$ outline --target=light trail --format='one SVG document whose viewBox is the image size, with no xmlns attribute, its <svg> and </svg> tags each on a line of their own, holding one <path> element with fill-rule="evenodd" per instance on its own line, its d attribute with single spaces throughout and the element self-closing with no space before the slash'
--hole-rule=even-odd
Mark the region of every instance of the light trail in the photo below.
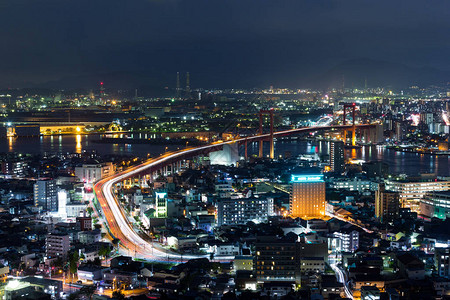
<svg viewBox="0 0 450 300">
<path fill-rule="evenodd" d="M 339 282 L 343 283 L 344 287 L 344 291 L 346 295 L 347 298 L 354 299 L 353 295 L 351 291 L 348 286 L 348 280 L 347 282 L 344 274 L 340 267 L 336 264 L 331 264 L 331 267 L 335 272 L 338 276 L 339 280 Z"/>
<path fill-rule="evenodd" d="M 262 134 L 228 141 L 220 142 L 198 147 L 185 149 L 173 152 L 169 152 L 157 158 L 150 159 L 142 164 L 135 166 L 105 179 L 101 180 L 95 184 L 94 191 L 99 202 L 109 229 L 112 235 L 120 240 L 123 246 L 132 252 L 134 250 L 135 257 L 157 261 L 178 262 L 198 258 L 208 258 L 210 255 L 183 255 L 172 252 L 162 248 L 155 247 L 152 241 L 145 240 L 135 231 L 125 215 L 119 204 L 118 200 L 113 192 L 113 187 L 118 183 L 124 180 L 140 173 L 150 168 L 155 168 L 175 159 L 185 158 L 190 155 L 194 156 L 202 151 L 238 142 L 250 142 L 259 140 L 269 138 L 270 134 Z M 353 125 L 339 125 L 335 126 L 320 126 L 312 128 L 300 128 L 274 132 L 274 137 L 311 131 L 337 129 L 351 128 Z M 214 259 L 224 261 L 231 261 L 235 256 L 221 256 Z M 372 125 L 359 125 L 357 127 L 368 127 Z"/>
</svg>

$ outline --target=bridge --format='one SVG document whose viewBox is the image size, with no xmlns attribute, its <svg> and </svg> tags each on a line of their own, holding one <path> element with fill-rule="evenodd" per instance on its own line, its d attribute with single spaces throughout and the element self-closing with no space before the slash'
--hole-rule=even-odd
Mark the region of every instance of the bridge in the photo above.
<svg viewBox="0 0 450 300">
<path fill-rule="evenodd" d="M 249 142 L 262 142 L 269 138 L 273 144 L 273 138 L 324 130 L 369 129 L 375 126 L 367 123 L 366 125 L 345 125 L 323 126 L 300 128 L 262 134 L 226 141 L 217 142 L 202 146 L 188 148 L 163 154 L 159 157 L 150 159 L 142 164 L 135 166 L 104 179 L 97 182 L 94 187 L 94 191 L 104 217 L 109 233 L 112 237 L 120 240 L 123 247 L 127 249 L 137 257 L 144 259 L 157 261 L 178 262 L 195 258 L 208 257 L 207 255 L 182 255 L 167 250 L 157 243 L 153 243 L 151 239 L 145 234 L 138 232 L 129 221 L 114 192 L 115 186 L 126 179 L 141 176 L 145 174 L 152 174 L 165 168 L 171 165 L 171 172 L 177 171 L 181 169 L 181 161 L 212 152 L 222 150 L 225 145 L 229 145 L 237 143 L 246 145 Z M 234 257 L 221 257 L 217 259 L 228 261 Z"/>
</svg>

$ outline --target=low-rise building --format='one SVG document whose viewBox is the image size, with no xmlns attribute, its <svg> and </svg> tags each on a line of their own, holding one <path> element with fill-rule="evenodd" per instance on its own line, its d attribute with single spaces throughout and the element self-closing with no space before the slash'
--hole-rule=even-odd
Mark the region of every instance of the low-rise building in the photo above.
<svg viewBox="0 0 450 300">
<path fill-rule="evenodd" d="M 234 270 L 235 272 L 240 271 L 253 271 L 253 256 L 247 255 L 236 255 L 233 262 Z"/>
<path fill-rule="evenodd" d="M 82 231 L 78 233 L 78 238 L 80 243 L 85 244 L 92 244 L 100 241 L 101 239 L 101 231 L 99 230 L 93 230 L 91 231 Z"/>
<path fill-rule="evenodd" d="M 301 259 L 300 270 L 301 268 L 301 273 L 308 273 L 312 272 L 319 273 L 323 273 L 325 270 L 325 265 L 324 258 L 322 257 L 304 257 Z"/>
<path fill-rule="evenodd" d="M 100 266 L 89 264 L 83 264 L 78 267 L 77 272 L 78 279 L 84 282 L 94 282 L 99 281 L 103 279 L 103 274 L 111 269 Z"/>
<path fill-rule="evenodd" d="M 215 245 L 215 247 L 214 252 L 216 256 L 235 256 L 240 254 L 240 249 L 239 245 L 231 243 L 223 243 L 225 244 L 221 244 Z"/>
<path fill-rule="evenodd" d="M 420 214 L 426 217 L 430 218 L 434 217 L 442 219 L 445 219 L 450 216 L 450 191 L 445 192 L 439 192 L 426 194 L 420 201 Z"/>
</svg>

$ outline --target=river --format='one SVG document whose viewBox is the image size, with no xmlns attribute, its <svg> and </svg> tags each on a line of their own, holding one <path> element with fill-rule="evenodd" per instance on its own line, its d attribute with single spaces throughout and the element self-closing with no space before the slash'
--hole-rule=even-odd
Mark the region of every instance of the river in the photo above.
<svg viewBox="0 0 450 300">
<path fill-rule="evenodd" d="M 100 135 L 62 135 L 60 136 L 42 136 L 38 138 L 8 138 L 0 140 L 0 152 L 12 152 L 41 154 L 53 152 L 60 153 L 78 153 L 95 150 L 100 154 L 132 155 L 145 156 L 149 154 L 155 156 L 166 151 L 174 150 L 185 147 L 185 145 L 168 145 L 136 144 L 107 144 L 93 142 L 100 139 Z M 446 155 L 440 155 L 442 156 L 400 152 L 390 149 L 374 146 L 368 146 L 358 149 L 346 149 L 347 158 L 368 160 L 377 160 L 386 162 L 390 167 L 390 172 L 394 174 L 398 174 L 402 173 L 410 175 L 416 175 L 422 173 L 435 173 L 441 176 L 450 176 L 450 156 Z M 275 156 L 284 155 L 287 150 L 293 155 L 317 153 L 318 154 L 328 154 L 329 150 L 329 142 L 322 142 L 298 140 L 289 142 L 275 142 Z M 248 149 L 248 154 L 256 154 L 258 150 L 257 143 L 252 143 Z M 140 134 L 135 134 L 134 137 L 149 138 L 150 135 Z M 268 144 L 265 142 L 265 153 L 268 153 Z M 243 149 L 241 149 L 241 155 L 243 155 Z"/>
</svg>

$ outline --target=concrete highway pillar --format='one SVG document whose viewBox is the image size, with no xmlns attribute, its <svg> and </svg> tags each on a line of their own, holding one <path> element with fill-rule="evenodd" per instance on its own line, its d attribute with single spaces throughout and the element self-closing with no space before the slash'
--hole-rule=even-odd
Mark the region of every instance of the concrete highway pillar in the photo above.
<svg viewBox="0 0 450 300">
<path fill-rule="evenodd" d="M 245 144 L 244 142 L 245 148 L 245 160 L 247 160 L 248 156 L 248 150 L 247 139 L 245 139 Z"/>
<path fill-rule="evenodd" d="M 352 141 L 351 139 L 352 146 L 356 146 L 356 127 L 357 126 L 353 125 L 352 130 Z"/>
</svg>

